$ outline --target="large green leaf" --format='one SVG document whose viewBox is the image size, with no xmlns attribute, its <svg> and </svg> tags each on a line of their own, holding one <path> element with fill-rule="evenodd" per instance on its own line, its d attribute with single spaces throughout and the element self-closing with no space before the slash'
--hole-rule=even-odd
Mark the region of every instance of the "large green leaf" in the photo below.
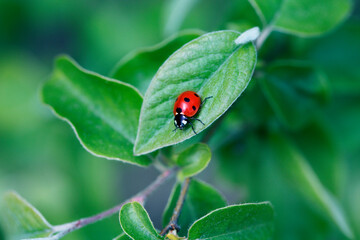
<svg viewBox="0 0 360 240">
<path fill-rule="evenodd" d="M 188 42 L 200 36 L 203 32 L 199 30 L 187 30 L 176 34 L 173 36 L 154 46 L 138 50 L 129 54 L 122 59 L 120 61 L 117 65 L 113 71 L 112 76 L 114 78 L 131 84 L 137 88 L 144 94 L 149 85 L 151 80 L 156 73 L 159 68 L 171 54 Z"/>
<path fill-rule="evenodd" d="M 273 228 L 273 222 L 274 214 L 273 209 L 270 203 L 266 202 L 262 203 L 254 203 L 235 205 L 230 206 L 218 209 L 198 220 L 190 227 L 188 237 L 189 240 L 196 239 L 212 239 L 216 240 L 243 239 L 260 240 L 272 238 Z"/>
<path fill-rule="evenodd" d="M 276 115 L 282 123 L 291 128 L 298 128 L 302 126 L 312 118 L 316 114 L 319 107 L 327 101 L 329 93 L 327 79 L 323 72 L 313 67 L 306 62 L 294 61 L 279 61 L 269 66 L 260 82 L 263 91 L 269 103 L 273 109 Z"/>
<path fill-rule="evenodd" d="M 275 30 L 302 36 L 309 36 L 321 34 L 331 30 L 342 22 L 349 14 L 352 4 L 352 0 L 249 0 L 258 14 L 265 26 L 269 25 Z"/>
<path fill-rule="evenodd" d="M 205 144 L 203 143 L 197 143 L 187 149 L 179 154 L 176 161 L 177 166 L 181 167 L 181 168 L 178 172 L 178 177 L 181 181 L 188 177 L 194 176 L 195 175 L 199 173 L 206 168 L 211 158 L 211 151 L 209 147 Z"/>
<path fill-rule="evenodd" d="M 197 121 L 193 123 L 197 132 L 201 132 L 223 114 L 240 95 L 243 92 L 250 80 L 256 63 L 256 50 L 252 43 L 237 46 L 234 41 L 239 35 L 239 32 L 229 31 L 219 31 L 206 34 L 192 41 L 181 48 L 168 58 L 167 60 L 160 68 L 153 79 L 145 95 L 144 102 L 142 106 L 140 118 L 139 128 L 134 150 L 135 154 L 139 155 L 154 151 L 154 150 L 183 141 L 195 135 L 189 128 L 182 131 L 173 132 L 174 127 L 173 116 L 172 112 L 174 103 L 179 94 L 187 90 L 191 90 L 196 92 L 203 98 L 212 96 L 201 109 L 197 117 L 205 123 L 205 126 Z"/>
<path fill-rule="evenodd" d="M 121 208 L 119 216 L 121 226 L 125 233 L 133 239 L 138 240 L 149 239 L 158 240 L 163 238 L 155 229 L 150 219 L 148 214 L 141 204 L 137 202 L 132 202 L 126 204 Z"/>
<path fill-rule="evenodd" d="M 178 224 L 181 229 L 179 233 L 181 235 L 186 235 L 188 229 L 191 224 L 198 219 L 213 210 L 226 206 L 226 202 L 221 194 L 215 189 L 209 185 L 201 181 L 192 178 L 189 187 L 180 216 L 178 220 Z M 174 209 L 178 200 L 181 189 L 181 183 L 176 183 L 169 198 L 168 203 L 165 210 L 163 214 L 163 225 L 164 227 L 169 223 Z"/>
<path fill-rule="evenodd" d="M 139 92 L 130 85 L 84 70 L 69 58 L 64 56 L 58 58 L 55 64 L 55 68 L 51 77 L 45 84 L 42 91 L 43 101 L 50 106 L 59 117 L 67 121 L 72 127 L 81 144 L 91 153 L 97 156 L 112 159 L 124 161 L 135 164 L 144 166 L 150 164 L 150 159 L 144 156 L 140 157 L 133 156 L 133 144 L 135 140 L 137 130 L 142 98 Z"/>
<path fill-rule="evenodd" d="M 29 203 L 15 192 L 10 192 L 4 195 L 4 205 L 1 212 L 3 219 L 4 226 L 7 234 L 7 239 L 11 239 L 18 240 L 16 239 L 34 238 L 47 237 L 52 234 L 52 227 L 41 214 L 37 209 L 36 209 Z"/>
<path fill-rule="evenodd" d="M 342 208 L 337 201 L 322 184 L 313 170 L 301 153 L 291 143 L 289 139 L 279 134 L 272 134 L 271 142 L 272 148 L 274 152 L 274 156 L 286 177 L 292 182 L 303 195 L 307 199 L 318 209 L 324 214 L 332 220 L 347 237 L 352 238 L 353 234 Z"/>
</svg>

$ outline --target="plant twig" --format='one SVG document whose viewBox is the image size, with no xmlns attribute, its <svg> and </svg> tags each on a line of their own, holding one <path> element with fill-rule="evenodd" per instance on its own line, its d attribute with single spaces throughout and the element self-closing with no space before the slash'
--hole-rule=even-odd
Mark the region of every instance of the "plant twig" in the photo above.
<svg viewBox="0 0 360 240">
<path fill-rule="evenodd" d="M 170 221 L 166 227 L 160 232 L 161 235 L 165 235 L 169 230 L 174 230 L 179 231 L 179 227 L 177 224 L 178 219 L 180 215 L 183 204 L 187 193 L 191 178 L 186 178 L 182 185 L 182 187 L 180 195 L 178 199 L 177 203 Z"/>
<path fill-rule="evenodd" d="M 134 196 L 123 202 L 110 209 L 93 216 L 85 218 L 80 219 L 73 222 L 55 226 L 54 225 L 53 230 L 56 234 L 50 239 L 59 239 L 69 233 L 73 231 L 81 228 L 85 226 L 104 219 L 118 212 L 124 204 L 135 201 L 140 202 L 142 205 L 147 198 L 147 197 L 163 183 L 167 180 L 173 175 L 174 171 L 172 169 L 164 171 L 158 178 L 143 190 Z"/>
</svg>

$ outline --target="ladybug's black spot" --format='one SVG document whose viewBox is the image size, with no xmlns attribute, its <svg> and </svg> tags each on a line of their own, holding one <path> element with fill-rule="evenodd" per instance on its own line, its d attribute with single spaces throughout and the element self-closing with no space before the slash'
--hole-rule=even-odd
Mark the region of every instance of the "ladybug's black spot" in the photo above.
<svg viewBox="0 0 360 240">
<path fill-rule="evenodd" d="M 185 102 L 190 102 L 190 99 L 186 97 L 184 99 Z"/>
<path fill-rule="evenodd" d="M 181 113 L 182 111 L 182 109 L 181 108 L 177 108 L 176 111 L 177 113 Z"/>
<path fill-rule="evenodd" d="M 193 94 L 197 97 L 198 97 L 200 96 L 196 93 Z"/>
<path fill-rule="evenodd" d="M 196 108 L 195 105 L 194 107 L 193 105 L 192 108 L 195 112 Z"/>
</svg>

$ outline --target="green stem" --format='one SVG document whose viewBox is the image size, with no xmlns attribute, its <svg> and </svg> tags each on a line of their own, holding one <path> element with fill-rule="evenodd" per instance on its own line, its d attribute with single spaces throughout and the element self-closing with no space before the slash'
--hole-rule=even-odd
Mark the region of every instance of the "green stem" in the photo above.
<svg viewBox="0 0 360 240">
<path fill-rule="evenodd" d="M 256 42 L 256 46 L 258 50 L 260 49 L 272 31 L 273 30 L 273 26 L 271 25 L 269 25 L 265 27 L 258 38 Z"/>
</svg>

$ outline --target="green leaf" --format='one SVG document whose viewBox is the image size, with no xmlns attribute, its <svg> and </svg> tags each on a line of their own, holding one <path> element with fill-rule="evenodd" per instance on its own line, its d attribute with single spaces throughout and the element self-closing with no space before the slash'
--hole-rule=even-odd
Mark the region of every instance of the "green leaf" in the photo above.
<svg viewBox="0 0 360 240">
<path fill-rule="evenodd" d="M 188 128 L 182 131 L 173 132 L 174 127 L 173 116 L 172 112 L 174 103 L 179 94 L 187 90 L 191 90 L 196 92 L 203 98 L 213 96 L 213 98 L 209 99 L 196 116 L 205 123 L 205 127 L 199 122 L 194 122 L 194 127 L 198 133 L 202 131 L 223 114 L 240 95 L 244 91 L 252 76 L 256 61 L 256 50 L 252 43 L 239 46 L 235 45 L 234 40 L 239 36 L 239 32 L 229 31 L 219 31 L 206 34 L 192 41 L 181 48 L 168 58 L 167 60 L 160 68 L 153 79 L 145 95 L 144 102 L 142 106 L 140 118 L 139 128 L 134 150 L 136 155 L 144 154 L 166 146 L 181 142 L 193 136 L 195 134 Z"/>
<path fill-rule="evenodd" d="M 150 219 L 148 214 L 141 204 L 137 202 L 132 202 L 126 204 L 121 208 L 119 216 L 121 226 L 124 231 L 127 235 L 133 239 L 137 240 L 148 239 L 164 239 L 155 229 Z"/>
<path fill-rule="evenodd" d="M 188 229 L 191 224 L 198 219 L 213 210 L 226 206 L 226 202 L 221 194 L 215 189 L 209 185 L 201 181 L 192 178 L 188 190 L 181 213 L 178 220 L 178 223 L 181 228 L 179 234 L 183 236 L 186 235 Z M 164 227 L 168 224 L 170 220 L 181 190 L 181 183 L 176 183 L 173 189 L 169 199 L 165 210 L 163 214 L 163 225 Z"/>
<path fill-rule="evenodd" d="M 314 115 L 318 109 L 322 105 L 329 99 L 329 92 L 327 79 L 324 73 L 305 62 L 291 60 L 289 61 L 279 61 L 274 63 L 267 68 L 264 76 L 260 82 L 263 91 L 268 101 L 279 120 L 284 124 L 290 128 L 296 129 L 302 126 L 315 116 Z"/>
<path fill-rule="evenodd" d="M 185 151 L 181 152 L 177 158 L 176 163 L 181 168 L 178 172 L 178 177 L 180 181 L 184 180 L 184 179 L 195 175 L 199 173 L 206 168 L 211 159 L 211 151 L 209 147 L 205 144 L 203 143 L 197 143 L 185 150 Z"/>
<path fill-rule="evenodd" d="M 6 235 L 8 239 L 17 239 L 34 238 L 47 237 L 51 235 L 53 231 L 51 226 L 41 214 L 37 209 L 36 209 L 29 203 L 15 192 L 10 192 L 4 195 L 4 206 L 1 212 L 3 217 L 3 221 L 4 225 L 7 235 Z"/>
<path fill-rule="evenodd" d="M 301 36 L 308 36 L 319 35 L 331 30 L 344 21 L 351 11 L 352 4 L 352 0 L 271 0 L 248 0 L 252 5 L 263 22 L 264 26 L 270 25 L 274 30 Z"/>
<path fill-rule="evenodd" d="M 189 240 L 196 239 L 214 239 L 218 240 L 223 239 L 249 239 L 254 240 L 271 239 L 273 231 L 273 224 L 274 214 L 273 209 L 270 203 L 265 202 L 263 203 L 254 203 L 235 205 L 229 206 L 215 210 L 197 221 L 190 227 L 188 237 Z"/>
<path fill-rule="evenodd" d="M 130 85 L 84 70 L 68 57 L 64 56 L 58 58 L 55 64 L 55 68 L 51 77 L 45 84 L 42 91 L 43 101 L 53 109 L 57 116 L 66 121 L 70 124 L 83 147 L 91 153 L 97 156 L 126 162 L 143 166 L 149 165 L 151 161 L 148 157 L 137 157 L 133 156 L 133 145 L 136 135 L 142 98 L 139 92 Z"/>
<path fill-rule="evenodd" d="M 279 134 L 273 133 L 271 140 L 272 148 L 274 152 L 274 156 L 286 177 L 294 184 L 303 196 L 314 204 L 323 213 L 332 220 L 347 237 L 351 238 L 353 237 L 353 233 L 346 218 L 342 208 L 336 200 L 321 183 L 316 174 L 301 153 L 297 150 L 295 146 L 291 144 L 290 140 Z"/>
<path fill-rule="evenodd" d="M 189 30 L 180 32 L 158 44 L 154 46 L 138 50 L 129 54 L 122 59 L 120 61 L 116 66 L 111 75 L 114 78 L 123 81 L 132 85 L 139 89 L 140 92 L 144 94 L 149 85 L 151 80 L 156 73 L 156 72 L 166 59 L 173 53 L 182 46 L 188 42 L 200 36 L 203 32 L 199 30 Z"/>
</svg>

